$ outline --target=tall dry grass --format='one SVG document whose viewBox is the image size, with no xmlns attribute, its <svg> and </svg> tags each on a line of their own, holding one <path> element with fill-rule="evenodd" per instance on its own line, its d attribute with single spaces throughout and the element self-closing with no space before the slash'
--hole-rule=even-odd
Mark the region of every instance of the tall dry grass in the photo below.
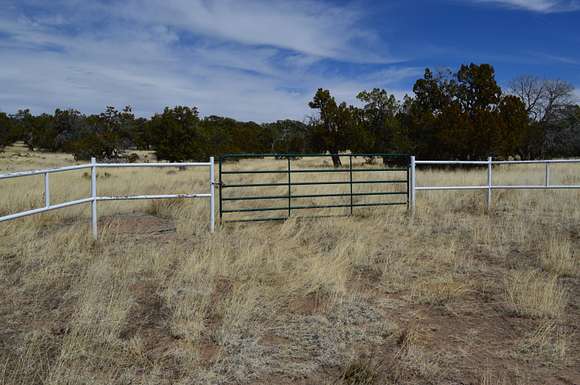
<svg viewBox="0 0 580 385">
<path fill-rule="evenodd" d="M 482 192 L 419 192 L 416 216 L 407 216 L 406 207 L 358 208 L 353 217 L 293 219 L 282 222 L 227 224 L 208 234 L 208 201 L 99 202 L 100 241 L 90 239 L 88 207 L 77 207 L 0 224 L 0 324 L 0 384 L 79 384 L 294 383 L 398 383 L 409 384 L 479 381 L 483 383 L 549 383 L 550 370 L 572 381 L 580 355 L 571 325 L 577 324 L 580 316 L 574 306 L 579 288 L 577 276 L 580 214 L 579 191 L 508 191 L 494 193 L 493 211 L 487 215 Z M 199 192 L 207 188 L 207 170 L 127 170 L 99 172 L 99 194 L 110 195 Z M 1 181 L 0 214 L 42 206 L 42 177 Z M 51 176 L 52 199 L 56 202 L 88 196 L 89 180 L 81 171 Z M 418 184 L 479 184 L 485 177 L 484 170 L 419 170 Z M 0 171 L 60 165 L 73 162 L 65 155 L 26 153 L 21 163 L 5 152 L 0 159 Z M 533 165 L 522 168 L 501 167 L 494 171 L 498 183 L 540 183 L 544 170 Z M 569 166 L 552 169 L 553 182 L 578 183 L 579 169 Z M 226 166 L 230 168 L 285 168 L 285 161 L 252 160 Z M 331 167 L 306 158 L 295 162 L 297 167 Z M 340 191 L 335 187 L 303 188 L 292 193 Z M 346 209 L 333 209 L 313 214 L 344 214 Z M 268 190 L 268 195 L 285 194 L 284 188 Z M 482 373 L 481 359 L 488 363 Z M 341 177 L 322 175 L 328 180 Z M 257 182 L 257 176 L 244 179 Z"/>
</svg>

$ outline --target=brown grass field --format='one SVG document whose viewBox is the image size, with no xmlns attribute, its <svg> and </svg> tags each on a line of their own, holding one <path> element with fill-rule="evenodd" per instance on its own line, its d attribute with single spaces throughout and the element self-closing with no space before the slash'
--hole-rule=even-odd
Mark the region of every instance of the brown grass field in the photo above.
<svg viewBox="0 0 580 385">
<path fill-rule="evenodd" d="M 80 206 L 0 224 L 0 384 L 334 384 L 343 385 L 400 384 L 580 384 L 580 191 L 494 191 L 492 211 L 486 214 L 483 192 L 417 192 L 417 212 L 412 218 L 404 206 L 356 209 L 354 217 L 296 218 L 283 222 L 223 224 L 214 234 L 208 234 L 208 200 L 117 202 L 99 202 L 100 241 L 94 242 L 90 235 L 88 206 Z M 98 175 L 99 195 L 203 192 L 207 190 L 207 168 L 183 171 L 141 169 L 101 170 Z M 42 206 L 43 177 L 39 176 L 0 181 L 0 215 Z M 73 158 L 64 154 L 32 153 L 15 146 L 0 154 L 0 172 L 70 165 Z M 51 197 L 55 203 L 88 196 L 90 179 L 84 170 L 51 175 Z M 418 185 L 471 184 L 485 183 L 485 171 L 480 169 L 436 170 L 418 169 Z M 494 169 L 495 183 L 542 183 L 543 168 L 539 166 L 507 166 Z M 553 183 L 580 183 L 580 165 L 553 166 Z M 284 168 L 284 161 L 249 160 L 227 167 Z M 296 162 L 303 167 L 329 166 L 330 160 L 305 160 Z M 331 209 L 315 214 L 343 214 L 345 209 Z M 310 188 L 310 192 L 336 191 L 336 187 Z"/>
</svg>

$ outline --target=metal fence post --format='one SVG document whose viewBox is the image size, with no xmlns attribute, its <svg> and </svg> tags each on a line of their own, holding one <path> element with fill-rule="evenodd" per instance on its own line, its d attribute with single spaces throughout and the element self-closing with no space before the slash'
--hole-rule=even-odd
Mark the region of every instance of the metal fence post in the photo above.
<svg viewBox="0 0 580 385">
<path fill-rule="evenodd" d="M 487 180 L 488 184 L 487 195 L 487 208 L 488 212 L 491 208 L 492 190 L 492 157 L 488 157 L 488 167 Z"/>
<path fill-rule="evenodd" d="M 47 172 L 45 173 L 44 174 L 44 188 L 45 192 L 44 197 L 45 203 L 45 207 L 49 207 L 50 205 L 50 194 L 49 177 L 49 173 Z"/>
<path fill-rule="evenodd" d="M 288 207 L 288 217 L 292 216 L 291 215 L 291 157 L 289 156 L 287 157 L 288 161 Z"/>
<path fill-rule="evenodd" d="M 413 215 L 415 211 L 416 201 L 416 169 L 415 156 L 411 156 L 410 159 L 410 193 L 410 200 L 411 212 Z"/>
<path fill-rule="evenodd" d="M 96 187 L 97 179 L 97 165 L 95 157 L 91 157 L 91 199 L 92 197 L 91 206 L 92 232 L 93 237 L 96 241 L 98 237 L 97 220 L 97 185 Z"/>
<path fill-rule="evenodd" d="M 546 162 L 545 165 L 545 187 L 549 187 L 550 183 L 550 177 L 549 162 Z"/>
<path fill-rule="evenodd" d="M 222 223 L 223 211 L 223 203 L 222 205 L 223 197 L 223 193 L 222 172 L 222 156 L 220 156 L 218 160 L 218 169 L 219 177 L 218 175 L 219 180 L 218 184 L 219 188 L 219 216 L 220 224 Z"/>
<path fill-rule="evenodd" d="M 214 171 L 215 173 L 214 166 L 214 158 L 213 155 L 210 159 L 210 215 L 210 232 L 213 233 L 215 229 L 215 180 Z"/>
<path fill-rule="evenodd" d="M 350 215 L 353 215 L 353 177 L 352 158 L 352 153 L 349 157 L 349 163 L 350 179 L 349 177 L 350 185 Z"/>
</svg>

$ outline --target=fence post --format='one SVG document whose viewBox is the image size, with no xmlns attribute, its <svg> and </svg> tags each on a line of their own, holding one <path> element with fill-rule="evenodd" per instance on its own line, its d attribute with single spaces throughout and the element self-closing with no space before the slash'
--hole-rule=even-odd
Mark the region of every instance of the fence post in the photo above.
<svg viewBox="0 0 580 385">
<path fill-rule="evenodd" d="M 545 166 L 545 187 L 549 187 L 550 183 L 550 177 L 549 162 L 546 161 Z"/>
<path fill-rule="evenodd" d="M 350 176 L 349 180 L 350 184 L 350 215 L 353 215 L 353 177 L 352 158 L 352 153 L 349 157 L 349 166 Z"/>
<path fill-rule="evenodd" d="M 410 198 L 411 214 L 414 214 L 415 210 L 416 202 L 416 169 L 415 156 L 411 156 L 410 159 Z"/>
<path fill-rule="evenodd" d="M 291 160 L 290 156 L 287 157 L 288 163 L 287 161 L 288 167 L 288 217 L 292 216 L 291 215 Z"/>
<path fill-rule="evenodd" d="M 488 213 L 491 208 L 492 190 L 492 157 L 488 157 L 488 168 L 487 179 L 488 183 L 487 196 L 487 209 Z"/>
<path fill-rule="evenodd" d="M 91 160 L 91 199 L 92 197 L 91 206 L 92 234 L 94 239 L 97 240 L 98 236 L 97 230 L 97 185 L 96 187 L 97 179 L 97 165 L 95 157 L 92 157 Z"/>
<path fill-rule="evenodd" d="M 210 232 L 213 233 L 215 229 L 215 178 L 214 171 L 215 173 L 214 166 L 214 158 L 213 155 L 210 159 L 210 215 Z"/>
<path fill-rule="evenodd" d="M 219 180 L 218 184 L 219 188 L 219 218 L 220 224 L 222 223 L 223 211 L 222 201 L 223 199 L 223 193 L 222 172 L 222 156 L 220 156 L 218 160 L 218 166 Z"/>
<path fill-rule="evenodd" d="M 49 178 L 49 174 L 50 173 L 46 172 L 44 174 L 44 188 L 45 192 L 44 196 L 45 200 L 45 207 L 49 207 L 50 205 L 50 193 Z"/>
</svg>

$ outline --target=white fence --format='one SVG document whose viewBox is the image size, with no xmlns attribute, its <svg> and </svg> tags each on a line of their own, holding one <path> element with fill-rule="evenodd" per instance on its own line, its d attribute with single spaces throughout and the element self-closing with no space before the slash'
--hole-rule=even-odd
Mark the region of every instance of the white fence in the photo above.
<svg viewBox="0 0 580 385">
<path fill-rule="evenodd" d="M 214 232 L 215 226 L 215 188 L 214 165 L 214 157 L 210 157 L 209 162 L 184 163 L 97 163 L 93 157 L 90 164 L 78 165 L 51 169 L 17 172 L 6 174 L 0 174 L 0 180 L 21 177 L 37 175 L 44 175 L 44 207 L 24 211 L 0 217 L 0 222 L 7 221 L 23 217 L 63 208 L 87 203 L 91 203 L 91 226 L 94 239 L 98 238 L 97 217 L 97 201 L 135 200 L 162 199 L 191 198 L 210 198 L 209 228 L 210 232 Z M 164 168 L 167 167 L 209 167 L 209 175 L 208 182 L 209 192 L 205 193 L 153 195 L 113 196 L 97 196 L 97 169 L 102 168 Z M 50 204 L 50 191 L 49 174 L 75 170 L 88 169 L 91 168 L 91 192 L 90 197 L 80 199 L 57 204 Z"/>
<path fill-rule="evenodd" d="M 492 196 L 492 190 L 527 189 L 580 189 L 580 185 L 559 185 L 550 183 L 550 164 L 560 164 L 564 163 L 573 164 L 573 163 L 580 164 L 580 159 L 562 160 L 537 160 L 515 161 L 495 161 L 490 157 L 485 161 L 444 161 L 422 160 L 416 160 L 415 156 L 411 156 L 410 163 L 410 197 L 409 197 L 411 209 L 414 210 L 416 203 L 416 191 L 423 191 L 460 190 L 486 190 L 486 202 L 488 211 L 491 208 Z M 483 165 L 487 166 L 487 184 L 476 186 L 417 186 L 416 169 L 417 165 Z M 493 165 L 506 165 L 508 164 L 512 165 L 523 164 L 545 164 L 545 172 L 544 183 L 540 185 L 493 185 Z"/>
</svg>

